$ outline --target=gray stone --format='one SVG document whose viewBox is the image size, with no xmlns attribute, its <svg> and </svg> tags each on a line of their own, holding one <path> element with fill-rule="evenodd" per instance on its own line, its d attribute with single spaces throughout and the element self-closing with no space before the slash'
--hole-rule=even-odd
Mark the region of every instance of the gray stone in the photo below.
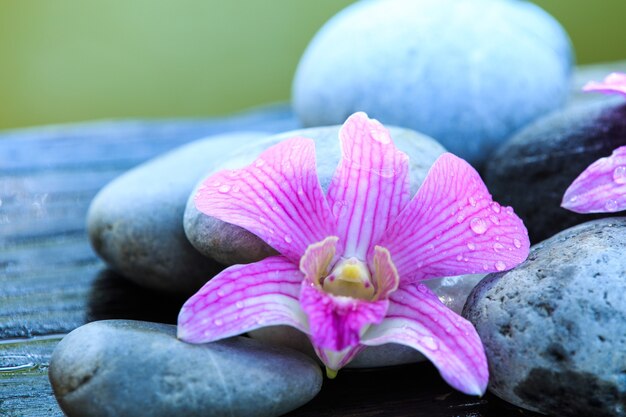
<svg viewBox="0 0 626 417">
<path fill-rule="evenodd" d="M 626 106 L 622 98 L 582 103 L 546 117 L 529 126 L 500 148 L 488 162 L 485 171 L 485 181 L 495 200 L 504 205 L 511 205 L 523 220 L 528 229 L 531 242 L 536 243 L 560 231 L 577 224 L 607 215 L 583 215 L 564 210 L 560 205 L 565 190 L 586 167 L 598 158 L 610 155 L 615 148 L 626 145 Z"/>
<path fill-rule="evenodd" d="M 345 368 L 371 368 L 398 365 L 423 361 L 425 357 L 414 349 L 402 345 L 392 344 L 388 344 L 367 348 L 359 353 Z M 439 297 L 441 301 L 454 311 L 460 314 L 469 293 L 484 275 L 466 275 L 455 277 L 448 277 L 424 281 Z M 302 333 L 288 326 L 275 326 L 260 329 L 250 332 L 250 336 L 270 344 L 289 347 L 305 353 L 311 357 L 316 358 L 315 353 L 307 337 Z"/>
<path fill-rule="evenodd" d="M 202 345 L 191 345 L 175 338 L 176 326 L 134 321 L 111 320 L 91 323 L 76 329 L 62 340 L 53 353 L 49 371 L 50 380 L 56 397 L 63 411 L 70 417 L 112 417 L 229 416 L 278 416 L 298 407 L 313 398 L 321 389 L 322 377 L 320 367 L 306 356 L 292 350 L 266 346 L 248 338 L 239 337 Z"/>
<path fill-rule="evenodd" d="M 189 198 L 184 216 L 184 230 L 191 244 L 200 252 L 226 265 L 254 262 L 276 253 L 274 250 L 254 235 L 241 228 L 204 215 L 196 209 L 193 200 L 195 190 Z M 257 141 L 252 145 L 237 151 L 216 170 L 240 168 L 250 163 L 259 156 L 262 151 L 274 144 L 291 137 L 302 136 L 314 139 L 316 143 L 317 168 L 322 188 L 326 190 L 339 161 L 340 153 L 338 134 L 340 126 L 314 128 L 288 132 Z M 390 131 L 396 145 L 410 157 L 410 175 L 412 191 L 416 192 L 434 161 L 445 151 L 443 147 L 430 138 L 410 130 L 392 127 Z"/>
<path fill-rule="evenodd" d="M 300 62 L 294 79 L 292 96 L 295 112 L 306 127 L 341 123 L 347 116 L 356 111 L 363 111 L 385 123 L 414 129 L 437 139 L 449 150 L 474 164 L 484 162 L 492 150 L 516 131 L 535 119 L 563 105 L 567 99 L 573 62 L 570 42 L 562 27 L 549 15 L 531 2 L 512 0 L 375 0 L 357 2 L 335 16 L 319 31 L 306 50 Z"/>
<path fill-rule="evenodd" d="M 91 204 L 88 215 L 87 228 L 92 245 L 97 253 L 114 269 L 138 284 L 157 289 L 192 294 L 223 267 L 219 264 L 200 255 L 188 242 L 183 231 L 182 220 L 187 197 L 199 179 L 231 151 L 268 135 L 250 132 L 217 136 L 191 143 L 145 163 L 117 178 L 100 191 Z"/>
<path fill-rule="evenodd" d="M 478 284 L 468 298 L 463 315 L 474 324 L 485 346 L 490 368 L 490 390 L 502 399 L 525 408 L 556 416 L 626 416 L 626 304 L 626 218 L 613 218 L 597 220 L 579 225 L 562 232 L 532 248 L 528 260 L 511 271 L 490 275 Z"/>
</svg>

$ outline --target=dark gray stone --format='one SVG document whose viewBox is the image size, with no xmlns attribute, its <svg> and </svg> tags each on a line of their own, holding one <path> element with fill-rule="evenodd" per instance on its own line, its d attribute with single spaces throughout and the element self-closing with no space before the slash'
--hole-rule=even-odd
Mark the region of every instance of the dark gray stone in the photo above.
<svg viewBox="0 0 626 417">
<path fill-rule="evenodd" d="M 357 2 L 336 15 L 316 34 L 301 59 L 294 80 L 292 97 L 296 114 L 306 127 L 341 123 L 354 111 L 364 111 L 384 123 L 414 129 L 439 140 L 447 149 L 474 164 L 483 163 L 493 149 L 526 124 L 564 104 L 568 94 L 572 69 L 572 51 L 567 35 L 557 21 L 531 2 L 514 0 L 376 0 Z"/>
<path fill-rule="evenodd" d="M 273 249 L 257 237 L 241 228 L 205 215 L 196 209 L 193 200 L 195 190 L 189 198 L 184 216 L 184 230 L 191 244 L 200 252 L 226 265 L 254 262 L 276 253 Z M 296 136 L 302 136 L 314 139 L 316 144 L 317 169 L 322 187 L 326 191 L 340 158 L 340 151 L 338 135 L 340 126 L 313 128 L 288 132 L 257 141 L 252 145 L 237 151 L 216 170 L 241 168 L 252 162 L 268 147 L 283 140 Z M 416 192 L 434 161 L 446 150 L 433 139 L 407 129 L 391 127 L 390 131 L 396 145 L 410 157 L 410 175 L 412 192 Z"/>
<path fill-rule="evenodd" d="M 626 416 L 626 322 L 626 218 L 608 218 L 581 224 L 560 233 L 532 248 L 527 261 L 511 271 L 489 275 L 477 285 L 470 295 L 462 314 L 474 324 L 485 346 L 490 368 L 490 390 L 502 399 L 522 407 L 555 416 Z"/>
<path fill-rule="evenodd" d="M 149 161 L 115 179 L 100 191 L 91 204 L 88 214 L 87 228 L 92 245 L 97 253 L 113 268 L 129 279 L 141 285 L 160 290 L 191 294 L 224 267 L 200 254 L 187 242 L 182 225 L 182 220 L 187 197 L 200 178 L 230 152 L 268 135 L 264 133 L 249 132 L 218 136 L 194 142 Z"/>
<path fill-rule="evenodd" d="M 523 220 L 528 229 L 531 242 L 536 243 L 560 231 L 577 224 L 607 215 L 583 215 L 571 212 L 560 207 L 561 200 L 566 189 L 586 167 L 599 158 L 610 155 L 615 148 L 626 144 L 626 105 L 622 98 L 583 103 L 546 117 L 525 129 L 500 148 L 488 162 L 485 172 L 485 181 L 495 200 L 504 205 L 511 205 Z"/>
<path fill-rule="evenodd" d="M 189 417 L 220 416 L 278 416 L 298 407 L 312 399 L 321 389 L 322 377 L 320 367 L 306 356 L 292 350 L 269 347 L 251 339 L 239 337 L 202 345 L 191 345 L 175 338 L 176 326 L 134 321 L 111 320 L 91 323 L 76 329 L 62 340 L 53 353 L 49 371 L 50 380 L 61 409 L 70 417 L 159 417 L 182 416 Z"/>
</svg>

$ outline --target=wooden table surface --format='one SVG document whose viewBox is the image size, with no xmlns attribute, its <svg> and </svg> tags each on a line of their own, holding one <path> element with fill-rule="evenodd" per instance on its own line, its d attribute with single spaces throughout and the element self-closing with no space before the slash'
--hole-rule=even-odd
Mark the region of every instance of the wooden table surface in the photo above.
<svg viewBox="0 0 626 417">
<path fill-rule="evenodd" d="M 292 129 L 297 125 L 287 107 L 275 106 L 219 120 L 189 120 L 101 122 L 18 130 L 0 133 L 0 417 L 63 416 L 54 398 L 47 377 L 47 370 L 52 350 L 63 336 L 80 325 L 98 319 L 123 318 L 174 323 L 180 306 L 184 301 L 138 287 L 106 268 L 90 248 L 85 231 L 85 217 L 89 202 L 103 185 L 126 170 L 158 154 L 203 136 L 239 130 L 278 132 Z M 359 371 L 344 370 L 335 381 L 326 380 L 319 396 L 289 416 L 396 416 L 497 417 L 534 415 L 506 404 L 489 394 L 480 399 L 459 394 L 445 384 L 431 365 L 427 363 L 379 370 Z"/>
</svg>

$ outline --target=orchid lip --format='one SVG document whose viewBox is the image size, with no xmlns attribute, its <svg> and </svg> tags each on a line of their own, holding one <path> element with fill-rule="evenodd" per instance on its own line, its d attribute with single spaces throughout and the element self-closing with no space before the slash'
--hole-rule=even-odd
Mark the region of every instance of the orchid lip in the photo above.
<svg viewBox="0 0 626 417">
<path fill-rule="evenodd" d="M 367 300 L 372 300 L 375 294 L 375 289 L 371 279 L 371 274 L 366 264 L 355 257 L 339 261 L 328 276 L 323 279 L 322 283 L 322 287 L 325 292 L 335 295 Z"/>
</svg>

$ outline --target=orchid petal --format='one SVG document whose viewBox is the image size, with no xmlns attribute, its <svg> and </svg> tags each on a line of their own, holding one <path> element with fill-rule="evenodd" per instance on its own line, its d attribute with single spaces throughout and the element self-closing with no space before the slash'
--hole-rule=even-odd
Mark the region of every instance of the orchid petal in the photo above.
<svg viewBox="0 0 626 417">
<path fill-rule="evenodd" d="M 338 234 L 344 246 L 344 255 L 365 260 L 369 252 L 392 220 L 409 201 L 408 156 L 395 147 L 388 131 L 378 121 L 369 119 L 365 113 L 356 113 L 349 117 L 340 131 L 342 158 L 328 188 L 328 200 L 337 221 Z"/>
<path fill-rule="evenodd" d="M 322 240 L 327 236 L 335 234 L 335 222 L 325 198 L 316 173 L 315 150 L 313 141 L 305 138 L 292 138 L 267 149 L 253 164 L 242 169 L 222 171 L 205 180 L 198 192 L 195 201 L 198 210 L 208 215 L 244 228 L 258 236 L 294 263 L 297 263 L 309 245 Z"/>
<path fill-rule="evenodd" d="M 326 293 L 316 285 L 308 281 L 303 281 L 300 297 L 300 303 L 308 318 L 310 327 L 309 334 L 315 348 L 337 351 L 342 351 L 347 348 L 357 346 L 362 332 L 371 324 L 376 324 L 382 322 L 388 307 L 388 300 L 370 301 L 341 296 L 337 296 Z"/>
<path fill-rule="evenodd" d="M 615 212 L 626 209 L 626 146 L 622 146 L 613 151 L 611 156 L 598 159 L 582 172 L 574 181 L 565 192 L 561 206 L 574 212 L 583 213 Z"/>
<path fill-rule="evenodd" d="M 388 250 L 379 246 L 375 246 L 372 264 L 373 268 L 373 278 L 376 285 L 376 299 L 387 299 L 391 293 L 397 289 L 399 285 L 399 276 L 396 268 L 391 259 L 391 256 Z"/>
<path fill-rule="evenodd" d="M 250 264 L 233 266 L 223 271 L 206 284 L 184 304 L 178 318 L 178 338 L 193 343 L 205 343 L 244 333 L 261 327 L 277 325 L 289 325 L 306 333 L 307 322 L 298 300 L 303 276 L 296 266 L 283 257 L 275 256 Z"/>
<path fill-rule="evenodd" d="M 361 343 L 368 346 L 374 346 L 390 343 L 402 344 L 414 348 L 426 356 L 438 369 L 445 380 L 457 390 L 473 395 L 481 395 L 485 392 L 488 381 L 488 368 L 485 352 L 479 337 L 472 324 L 446 307 L 424 284 L 402 287 L 391 295 L 389 309 L 385 319 L 379 326 L 373 326 L 362 336 Z"/>
<path fill-rule="evenodd" d="M 329 272 L 329 268 L 334 262 L 336 255 L 336 250 L 338 239 L 336 236 L 330 236 L 322 241 L 309 246 L 300 261 L 300 271 L 304 274 L 305 280 L 321 286 L 321 279 L 327 276 Z"/>
<path fill-rule="evenodd" d="M 501 206 L 493 200 L 477 172 L 466 162 L 450 153 L 442 155 L 434 164 L 417 194 L 387 230 L 378 244 L 389 250 L 403 283 L 432 278 L 468 274 L 501 271 L 512 268 L 526 259 L 530 245 L 526 229 L 520 218 L 515 215 L 512 208 Z"/>
<path fill-rule="evenodd" d="M 626 74 L 622 73 L 612 73 L 606 77 L 604 81 L 600 82 L 593 81 L 589 82 L 583 87 L 583 91 L 590 92 L 598 92 L 612 94 L 610 93 L 615 93 L 623 95 L 626 95 Z"/>
</svg>

